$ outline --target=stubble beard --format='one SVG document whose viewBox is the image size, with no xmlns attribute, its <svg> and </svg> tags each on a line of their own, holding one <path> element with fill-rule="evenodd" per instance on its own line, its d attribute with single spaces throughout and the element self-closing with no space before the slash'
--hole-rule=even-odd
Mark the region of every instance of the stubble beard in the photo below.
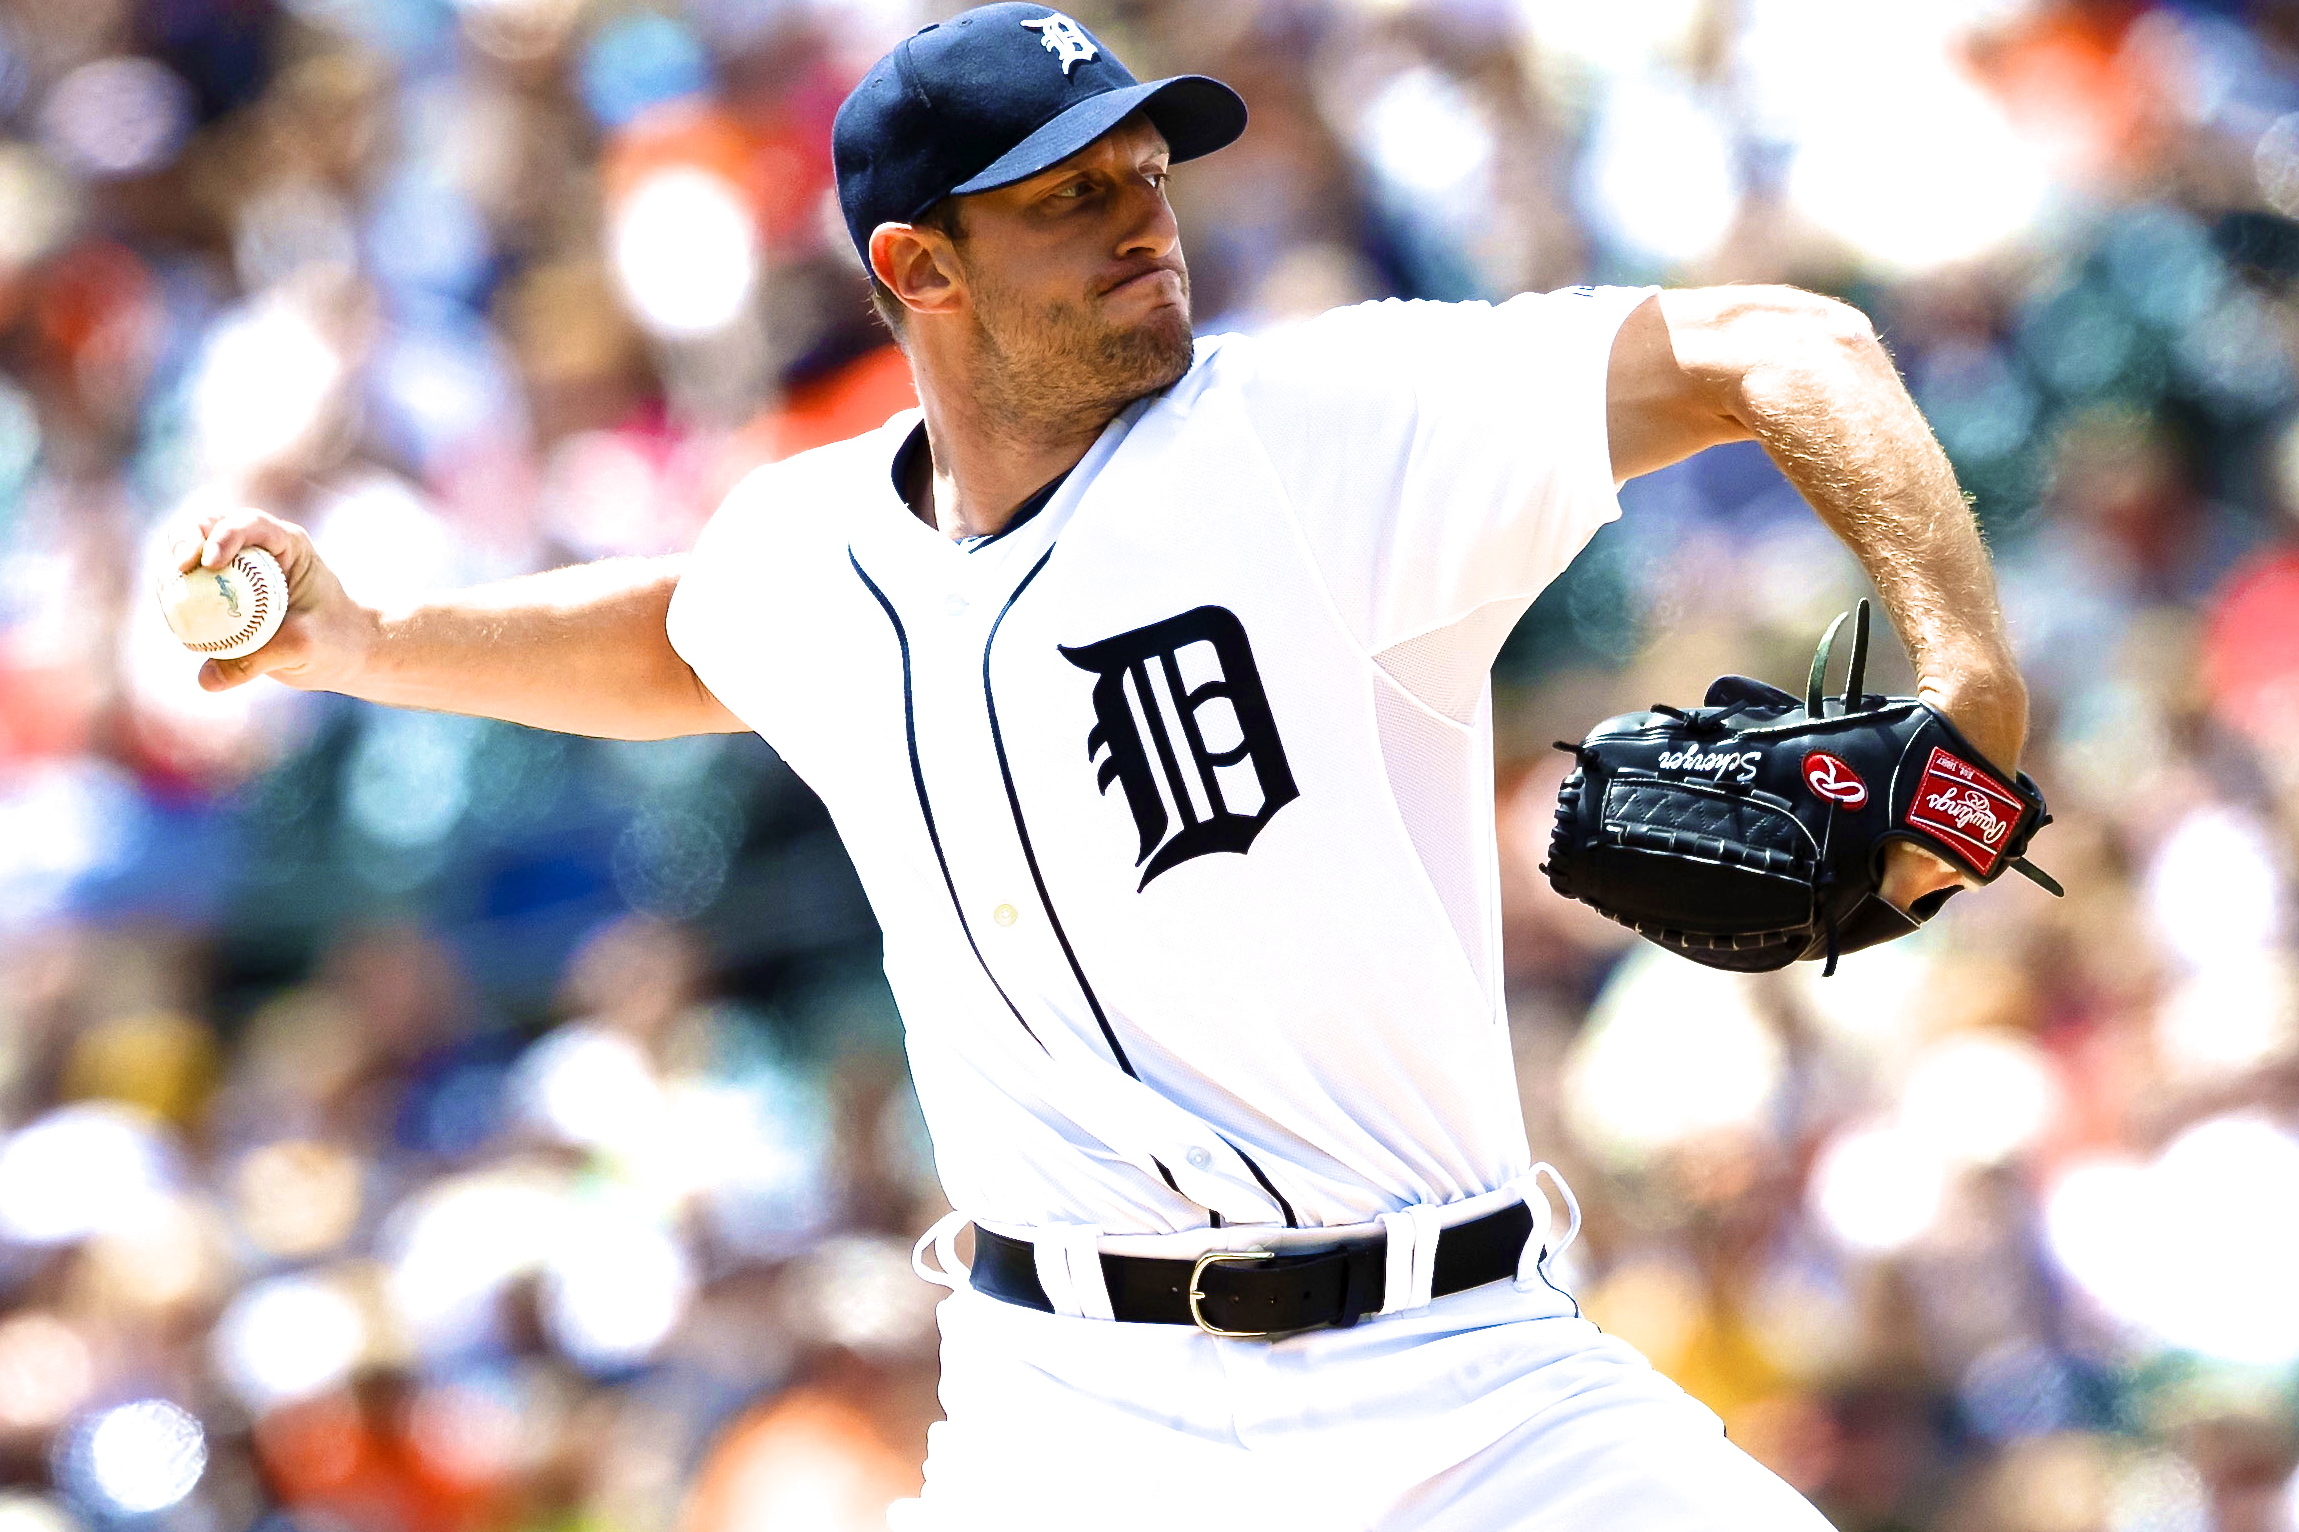
<svg viewBox="0 0 2299 1532">
<path fill-rule="evenodd" d="M 1100 316 L 1096 300 L 1032 306 L 994 288 L 975 288 L 976 394 L 984 413 L 1014 431 L 1032 433 L 1097 428 L 1130 403 L 1173 384 L 1187 372 L 1193 360 L 1188 274 L 1178 270 L 1182 300 L 1129 327 L 1114 326 Z"/>
</svg>

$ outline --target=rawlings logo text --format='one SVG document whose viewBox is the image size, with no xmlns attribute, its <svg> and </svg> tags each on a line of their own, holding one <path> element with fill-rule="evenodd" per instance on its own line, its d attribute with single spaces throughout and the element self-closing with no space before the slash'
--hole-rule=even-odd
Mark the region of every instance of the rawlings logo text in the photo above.
<svg viewBox="0 0 2299 1532">
<path fill-rule="evenodd" d="M 2024 805 L 1988 771 L 1935 746 L 1904 819 L 1985 878 L 1992 875 L 2024 811 Z"/>
<path fill-rule="evenodd" d="M 1995 846 L 2011 826 L 1996 815 L 1986 795 L 1976 789 L 1966 788 L 1961 790 L 1949 789 L 1927 795 L 1924 799 L 1924 806 L 1951 821 L 1967 833 L 1975 833 L 1986 845 Z"/>
</svg>

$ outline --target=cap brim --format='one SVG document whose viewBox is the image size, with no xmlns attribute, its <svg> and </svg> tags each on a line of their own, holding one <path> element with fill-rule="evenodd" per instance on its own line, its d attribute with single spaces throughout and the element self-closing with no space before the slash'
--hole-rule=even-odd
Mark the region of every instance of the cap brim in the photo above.
<svg viewBox="0 0 2299 1532">
<path fill-rule="evenodd" d="M 1137 110 L 1143 112 L 1165 137 L 1174 164 L 1214 152 L 1239 138 L 1247 123 L 1245 104 L 1232 88 L 1207 76 L 1184 75 L 1125 87 L 1094 96 L 1057 115 L 975 176 L 950 190 L 949 195 L 969 195 L 1013 184 L 1048 169 L 1088 146 Z"/>
</svg>

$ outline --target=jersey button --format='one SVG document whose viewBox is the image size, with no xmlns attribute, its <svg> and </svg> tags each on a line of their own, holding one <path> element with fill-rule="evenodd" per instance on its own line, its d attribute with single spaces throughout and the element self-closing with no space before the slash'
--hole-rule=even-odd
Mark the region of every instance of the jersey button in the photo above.
<svg viewBox="0 0 2299 1532">
<path fill-rule="evenodd" d="M 1201 1171 L 1207 1169 L 1212 1164 L 1212 1154 L 1204 1147 L 1191 1147 L 1186 1154 L 1186 1159 L 1191 1166 Z"/>
<path fill-rule="evenodd" d="M 1001 927 L 1012 927 L 1018 919 L 1018 910 L 1012 904 L 999 904 L 992 913 L 993 921 Z"/>
<path fill-rule="evenodd" d="M 946 598 L 944 605 L 946 614 L 952 617 L 962 615 L 968 607 L 968 601 L 962 595 L 952 594 Z"/>
</svg>

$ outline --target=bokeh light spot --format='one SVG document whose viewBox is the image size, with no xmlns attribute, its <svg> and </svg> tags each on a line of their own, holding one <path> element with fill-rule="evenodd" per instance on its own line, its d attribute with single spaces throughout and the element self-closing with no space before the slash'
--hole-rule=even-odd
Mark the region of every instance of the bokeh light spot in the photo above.
<svg viewBox="0 0 2299 1532">
<path fill-rule="evenodd" d="M 82 1404 L 94 1383 L 93 1363 L 87 1345 L 76 1330 L 53 1315 L 29 1309 L 0 1322 L 0 1424 L 13 1429 L 40 1429 L 52 1426 Z"/>
<path fill-rule="evenodd" d="M 198 1420 L 179 1406 L 163 1399 L 143 1399 L 103 1411 L 82 1424 L 68 1447 L 62 1475 L 78 1494 L 109 1513 L 134 1516 L 163 1510 L 183 1500 L 199 1482 L 207 1463 L 205 1433 Z"/>
<path fill-rule="evenodd" d="M 1564 1089 L 1568 1119 L 1583 1142 L 1632 1168 L 1667 1148 L 1717 1130 L 1746 1129 L 1759 1123 L 1778 1084 L 1781 1064 L 1779 1042 L 1753 1004 L 1745 981 L 1648 948 L 1632 951 L 1601 995 L 1567 1066 Z"/>
<path fill-rule="evenodd" d="M 694 338 L 717 333 L 733 323 L 748 304 L 759 270 L 758 236 L 752 215 L 740 196 L 723 179 L 700 169 L 676 166 L 645 177 L 613 211 L 609 236 L 611 264 L 637 319 L 651 332 L 669 338 Z"/>
<path fill-rule="evenodd" d="M 145 173 L 162 167 L 174 157 L 190 126 L 192 105 L 191 88 L 163 64 L 145 57 L 119 56 L 94 60 L 69 72 L 51 89 L 40 113 L 43 143 L 60 162 L 91 177 L 119 177 Z"/>
<path fill-rule="evenodd" d="M 148 1217 L 163 1200 L 175 1177 L 172 1155 L 149 1121 L 139 1114 L 109 1104 L 93 1103 L 58 1108 L 11 1136 L 0 1150 L 0 1235 L 35 1245 L 61 1243 L 133 1224 Z"/>
<path fill-rule="evenodd" d="M 320 1275 L 292 1274 L 257 1283 L 240 1292 L 218 1320 L 213 1340 L 218 1367 L 239 1397 L 253 1409 L 261 1410 L 322 1392 L 347 1378 L 367 1346 L 366 1318 L 354 1297 Z"/>
<path fill-rule="evenodd" d="M 1888 1254 L 1908 1247 L 1930 1230 L 1945 1204 L 1950 1170 L 1937 1144 L 1901 1127 L 1889 1125 L 1856 1130 L 1839 1135 L 1824 1148 L 1814 1168 L 1807 1196 L 1823 1226 L 1849 1249 L 1866 1254 Z"/>
</svg>

